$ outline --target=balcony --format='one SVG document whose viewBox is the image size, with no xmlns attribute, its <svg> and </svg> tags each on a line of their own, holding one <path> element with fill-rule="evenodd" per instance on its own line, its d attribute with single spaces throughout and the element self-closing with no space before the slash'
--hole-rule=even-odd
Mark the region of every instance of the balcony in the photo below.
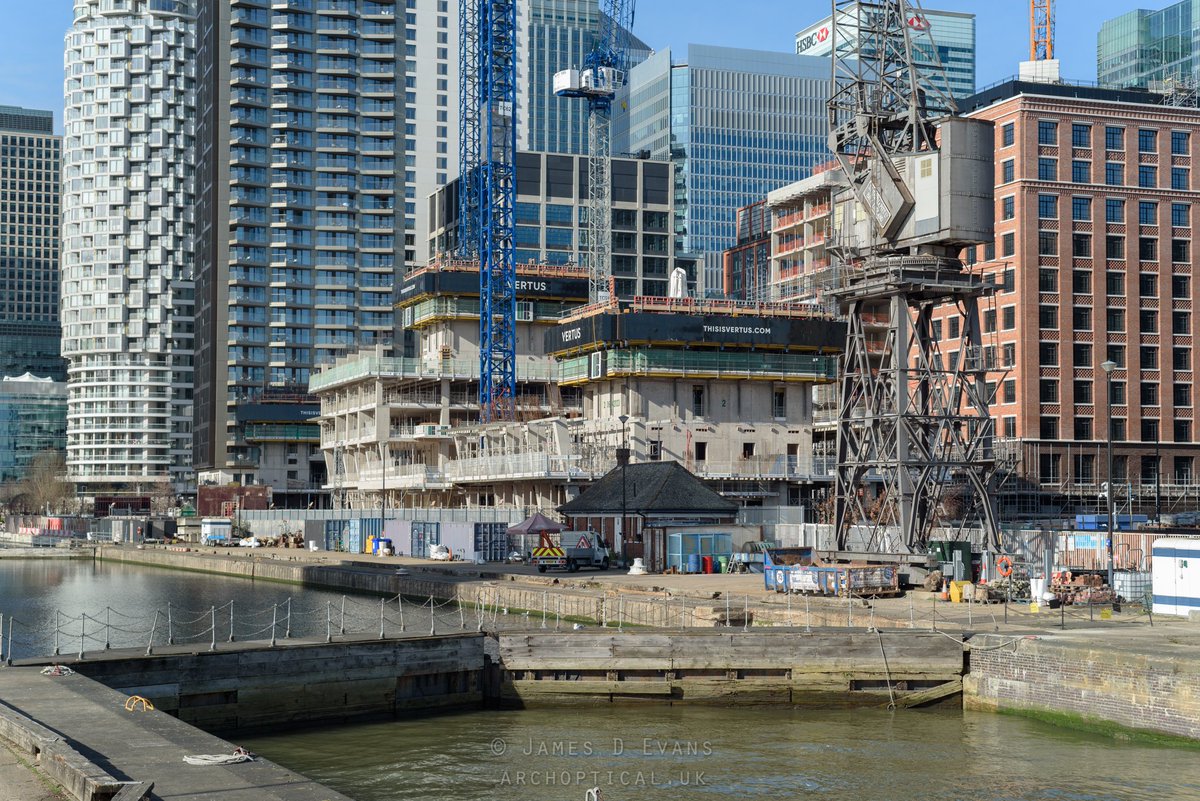
<svg viewBox="0 0 1200 801">
<path fill-rule="evenodd" d="M 459 483 L 489 482 L 505 480 L 538 479 L 566 479 L 571 478 L 588 479 L 597 477 L 581 467 L 579 456 L 556 455 L 541 453 L 521 453 L 507 455 L 478 457 L 451 461 L 446 466 L 445 476 L 448 481 Z"/>
</svg>

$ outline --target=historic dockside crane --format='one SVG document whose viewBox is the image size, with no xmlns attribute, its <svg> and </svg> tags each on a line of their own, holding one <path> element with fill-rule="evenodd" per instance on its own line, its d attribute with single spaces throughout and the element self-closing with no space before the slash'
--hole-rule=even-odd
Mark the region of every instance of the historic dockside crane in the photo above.
<svg viewBox="0 0 1200 801">
<path fill-rule="evenodd" d="M 937 527 L 982 531 L 987 543 L 998 543 L 998 528 L 992 493 L 995 473 L 993 422 L 989 415 L 978 302 L 995 290 L 960 262 L 961 249 L 994 239 L 992 123 L 958 117 L 945 83 L 921 74 L 917 59 L 937 60 L 929 22 L 917 0 L 833 0 L 833 72 L 829 113 L 830 145 L 849 184 L 835 199 L 834 254 L 846 264 L 845 279 L 835 293 L 849 322 L 840 388 L 837 444 L 836 529 L 840 549 L 897 552 L 923 552 Z M 962 321 L 956 336 L 935 335 L 934 318 L 947 310 Z"/>
</svg>

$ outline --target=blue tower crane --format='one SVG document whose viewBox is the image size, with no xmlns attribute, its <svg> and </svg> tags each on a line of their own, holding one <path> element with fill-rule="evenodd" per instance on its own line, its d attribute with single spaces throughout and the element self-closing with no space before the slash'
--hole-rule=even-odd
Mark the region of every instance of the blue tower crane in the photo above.
<svg viewBox="0 0 1200 801">
<path fill-rule="evenodd" d="M 600 0 L 600 33 L 582 68 L 559 71 L 554 77 L 554 91 L 557 96 L 585 98 L 589 109 L 588 124 L 589 146 L 588 251 L 585 255 L 589 272 L 589 300 L 593 303 L 603 303 L 609 301 L 611 278 L 611 107 L 617 89 L 625 83 L 628 70 L 629 37 L 634 23 L 635 0 Z"/>
<path fill-rule="evenodd" d="M 515 163 L 516 141 L 516 0 L 460 0 L 460 136 L 459 257 L 478 257 L 480 270 L 480 420 L 509 420 L 515 417 L 516 375 L 516 291 L 514 250 Z"/>
</svg>

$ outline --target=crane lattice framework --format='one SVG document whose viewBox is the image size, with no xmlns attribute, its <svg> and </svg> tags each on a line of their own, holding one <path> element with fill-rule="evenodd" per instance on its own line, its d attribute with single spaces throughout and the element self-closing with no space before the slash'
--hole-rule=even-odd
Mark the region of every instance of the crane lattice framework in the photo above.
<svg viewBox="0 0 1200 801">
<path fill-rule="evenodd" d="M 847 316 L 849 331 L 840 384 L 836 494 L 836 528 L 839 549 L 900 552 L 923 552 L 936 525 L 982 530 L 989 544 L 999 543 L 997 521 L 991 493 L 995 479 L 994 428 L 989 412 L 978 305 L 995 287 L 965 269 L 958 257 L 962 247 L 992 239 L 991 129 L 987 124 L 951 116 L 934 124 L 933 116 L 956 106 L 932 81 L 921 82 L 914 58 L 915 49 L 937 54 L 929 37 L 929 22 L 914 0 L 833 0 L 833 91 L 829 102 L 830 144 L 847 179 L 851 197 L 842 197 L 843 214 L 834 249 L 836 257 L 853 266 L 836 294 Z M 934 310 L 951 307 L 962 321 L 959 337 L 934 337 Z M 878 494 L 867 493 L 867 482 L 877 482 Z"/>
<path fill-rule="evenodd" d="M 478 257 L 480 268 L 480 414 L 482 421 L 515 419 L 516 388 L 516 289 L 514 251 L 514 232 L 516 127 L 516 41 L 517 19 L 515 0 L 460 0 L 460 177 L 458 254 L 464 258 Z"/>
<path fill-rule="evenodd" d="M 584 63 L 582 70 L 566 70 L 555 75 L 555 93 L 560 97 L 584 97 L 588 103 L 588 211 L 587 220 L 588 242 L 584 257 L 589 273 L 589 302 L 605 302 L 609 299 L 612 273 L 611 188 L 611 109 L 616 90 L 625 82 L 628 70 L 629 37 L 633 27 L 635 0 L 602 0 L 599 4 L 600 19 L 599 34 Z"/>
<path fill-rule="evenodd" d="M 1054 60 L 1055 19 L 1054 10 L 1054 0 L 1030 0 L 1030 61 Z"/>
</svg>

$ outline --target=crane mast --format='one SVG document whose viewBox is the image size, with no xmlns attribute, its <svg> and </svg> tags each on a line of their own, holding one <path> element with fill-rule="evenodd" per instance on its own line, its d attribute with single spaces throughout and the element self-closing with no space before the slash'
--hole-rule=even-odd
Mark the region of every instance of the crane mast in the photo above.
<svg viewBox="0 0 1200 801">
<path fill-rule="evenodd" d="M 1054 0 L 1030 0 L 1030 61 L 1050 60 L 1054 59 L 1055 18 L 1054 9 Z"/>
<path fill-rule="evenodd" d="M 992 124 L 959 117 L 944 82 L 918 69 L 918 54 L 937 61 L 928 21 L 917 0 L 832 0 L 833 70 L 829 111 L 830 143 L 847 181 L 835 198 L 833 254 L 846 265 L 844 282 L 835 293 L 848 319 L 848 337 L 840 378 L 835 509 L 838 548 L 853 550 L 915 552 L 924 550 L 938 528 L 943 539 L 979 531 L 989 546 L 999 542 L 994 502 L 994 427 L 988 411 L 987 372 L 979 320 L 979 300 L 994 292 L 994 286 L 963 267 L 960 250 L 993 239 Z M 947 336 L 935 332 L 934 318 L 944 314 L 962 323 Z"/>
<path fill-rule="evenodd" d="M 516 386 L 516 288 L 514 254 L 515 161 L 516 145 L 516 0 L 460 0 L 460 178 L 458 255 L 465 258 L 478 257 L 480 270 L 480 414 L 482 421 L 515 419 Z"/>
<path fill-rule="evenodd" d="M 609 301 L 612 281 L 611 258 L 611 112 L 613 99 L 618 88 L 625 83 L 628 70 L 629 36 L 633 26 L 635 5 L 634 0 L 602 0 L 599 5 L 600 17 L 599 35 L 581 70 L 572 69 L 561 71 L 554 76 L 554 91 L 557 96 L 586 98 L 588 105 L 588 181 L 587 224 L 588 240 L 585 259 L 589 274 L 589 301 L 594 304 Z"/>
</svg>

